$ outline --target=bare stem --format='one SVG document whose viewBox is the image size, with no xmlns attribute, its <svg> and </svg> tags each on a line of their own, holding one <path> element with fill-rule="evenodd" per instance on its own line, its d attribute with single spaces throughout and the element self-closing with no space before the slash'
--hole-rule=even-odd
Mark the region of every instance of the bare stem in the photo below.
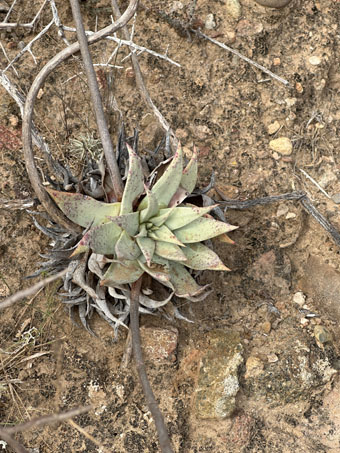
<svg viewBox="0 0 340 453">
<path fill-rule="evenodd" d="M 95 72 L 82 19 L 78 0 L 70 0 L 73 16 L 76 26 L 78 40 L 88 82 L 97 122 L 98 130 L 100 135 L 108 169 L 112 182 L 116 198 L 119 202 L 122 198 L 124 188 L 115 156 L 114 150 L 105 117 L 103 106 Z"/>
<path fill-rule="evenodd" d="M 27 297 L 29 297 L 33 295 L 42 288 L 48 284 L 62 277 L 66 274 L 67 270 L 68 269 L 64 269 L 64 270 L 58 273 L 40 281 L 34 285 L 30 287 L 20 291 L 7 298 L 0 303 L 0 311 Z"/>
<path fill-rule="evenodd" d="M 12 434 L 29 430 L 34 428 L 38 428 L 45 425 L 49 425 L 54 423 L 58 423 L 69 419 L 87 412 L 91 410 L 94 406 L 89 405 L 87 406 L 81 407 L 57 414 L 55 414 L 34 418 L 24 423 L 19 424 L 12 427 L 2 428 L 2 430 L 8 432 L 6 433 Z"/>
<path fill-rule="evenodd" d="M 31 87 L 26 100 L 23 118 L 22 132 L 23 146 L 27 172 L 34 190 L 41 203 L 54 221 L 68 230 L 75 231 L 79 231 L 79 227 L 75 224 L 66 218 L 53 202 L 42 185 L 40 175 L 35 164 L 32 143 L 32 121 L 34 106 L 39 90 L 51 72 L 55 70 L 57 66 L 79 50 L 80 48 L 78 43 L 74 43 L 61 51 L 44 66 L 35 79 Z M 96 42 L 115 32 L 127 23 L 135 13 L 138 4 L 138 0 L 131 0 L 128 7 L 122 16 L 114 23 L 95 33 L 88 38 L 88 43 L 91 44 Z"/>
<path fill-rule="evenodd" d="M 173 145 L 177 150 L 178 142 L 176 137 L 169 124 L 164 117 L 152 100 L 150 95 L 145 84 L 138 60 L 137 56 L 134 49 L 130 46 L 131 56 L 131 61 L 134 69 L 136 80 L 137 87 L 140 91 L 143 98 L 146 103 L 150 108 L 154 114 L 165 131 L 170 133 Z M 121 14 L 116 0 L 111 0 L 112 8 L 117 19 L 121 18 Z M 123 36 L 127 42 L 130 38 L 127 26 L 126 25 L 122 27 Z"/>
<path fill-rule="evenodd" d="M 159 439 L 160 447 L 162 453 L 173 453 L 170 440 L 168 435 L 163 416 L 160 410 L 154 395 L 147 376 L 145 364 L 143 358 L 141 346 L 141 340 L 139 326 L 139 296 L 143 277 L 139 277 L 141 278 L 132 284 L 130 308 L 130 327 L 131 331 L 133 352 L 136 365 L 145 398 L 150 411 L 153 417 L 156 427 Z"/>
</svg>

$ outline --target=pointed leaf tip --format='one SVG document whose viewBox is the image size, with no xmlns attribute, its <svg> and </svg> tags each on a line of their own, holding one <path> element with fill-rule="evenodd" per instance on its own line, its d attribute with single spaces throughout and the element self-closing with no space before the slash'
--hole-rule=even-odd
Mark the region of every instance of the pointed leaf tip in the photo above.
<svg viewBox="0 0 340 453">
<path fill-rule="evenodd" d="M 107 217 L 118 215 L 120 208 L 120 203 L 107 203 L 101 202 L 90 197 L 79 193 L 74 193 L 58 191 L 53 189 L 47 188 L 46 190 L 64 214 L 75 223 L 85 228 L 98 225 L 108 221 Z"/>
<path fill-rule="evenodd" d="M 128 175 L 123 194 L 121 205 L 120 215 L 132 213 L 133 209 L 133 203 L 144 191 L 144 178 L 140 158 L 127 143 L 127 147 L 129 154 L 129 166 Z"/>
</svg>

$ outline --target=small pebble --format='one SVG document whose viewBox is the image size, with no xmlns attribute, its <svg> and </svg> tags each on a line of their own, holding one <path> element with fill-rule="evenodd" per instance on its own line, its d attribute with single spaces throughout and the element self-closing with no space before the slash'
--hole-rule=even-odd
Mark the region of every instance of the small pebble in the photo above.
<svg viewBox="0 0 340 453">
<path fill-rule="evenodd" d="M 330 183 L 335 182 L 337 181 L 337 177 L 335 173 L 328 169 L 326 169 L 326 170 L 322 175 L 318 182 L 321 187 L 325 189 Z"/>
<path fill-rule="evenodd" d="M 323 348 L 326 343 L 331 343 L 332 341 L 332 336 L 330 332 L 324 326 L 320 325 L 316 325 L 314 328 L 314 336 L 316 340 L 317 345 L 321 348 L 323 349 Z"/>
<path fill-rule="evenodd" d="M 317 56 L 313 56 L 309 58 L 309 63 L 314 66 L 316 66 L 320 64 L 321 63 L 321 59 Z"/>
<path fill-rule="evenodd" d="M 273 65 L 275 66 L 279 66 L 281 63 L 281 61 L 279 57 L 275 57 L 273 60 Z"/>
<path fill-rule="evenodd" d="M 268 125 L 267 127 L 267 131 L 269 135 L 272 135 L 277 132 L 280 128 L 281 127 L 279 122 L 278 121 L 274 121 L 274 122 Z"/>
<path fill-rule="evenodd" d="M 333 202 L 337 204 L 340 204 L 340 193 L 337 193 L 333 195 L 332 198 Z"/>
<path fill-rule="evenodd" d="M 246 364 L 246 368 L 245 379 L 247 379 L 251 377 L 255 377 L 261 374 L 264 368 L 264 365 L 260 358 L 259 358 L 255 356 L 251 356 L 247 359 Z"/>
<path fill-rule="evenodd" d="M 286 104 L 289 108 L 295 105 L 297 101 L 297 98 L 293 97 L 289 98 L 286 98 L 285 101 Z"/>
<path fill-rule="evenodd" d="M 233 19 L 238 20 L 240 19 L 241 15 L 241 6 L 238 0 L 226 0 L 226 9 L 228 13 Z"/>
<path fill-rule="evenodd" d="M 289 209 L 288 206 L 283 205 L 279 207 L 277 211 L 276 216 L 279 217 L 287 214 Z"/>
<path fill-rule="evenodd" d="M 37 99 L 40 100 L 42 97 L 44 93 L 44 90 L 41 88 L 40 88 L 37 95 Z"/>
<path fill-rule="evenodd" d="M 19 122 L 19 118 L 15 115 L 10 115 L 9 118 L 9 122 L 11 126 L 15 127 L 17 126 Z"/>
<path fill-rule="evenodd" d="M 309 324 L 309 320 L 305 318 L 301 318 L 300 322 L 302 326 L 303 327 L 307 327 Z"/>
<path fill-rule="evenodd" d="M 300 94 L 302 94 L 304 90 L 302 84 L 300 82 L 296 82 L 296 83 L 295 87 L 297 92 Z"/>
<path fill-rule="evenodd" d="M 293 297 L 293 302 L 302 307 L 305 303 L 306 299 L 306 297 L 302 291 L 299 291 L 295 293 Z"/>
<path fill-rule="evenodd" d="M 216 27 L 216 23 L 214 19 L 214 15 L 212 14 L 208 14 L 206 17 L 205 24 L 205 28 L 208 30 L 212 30 Z"/>
<path fill-rule="evenodd" d="M 287 137 L 281 137 L 277 139 L 275 139 L 270 141 L 269 146 L 272 150 L 277 152 L 281 154 L 282 155 L 291 155 L 293 148 L 291 140 Z"/>
<path fill-rule="evenodd" d="M 296 214 L 292 212 L 289 212 L 286 216 L 285 218 L 288 220 L 291 219 L 296 218 Z"/>
<path fill-rule="evenodd" d="M 268 321 L 264 322 L 260 325 L 260 329 L 263 330 L 261 331 L 267 335 L 270 333 L 271 329 L 271 323 Z"/>
<path fill-rule="evenodd" d="M 275 353 L 271 353 L 267 355 L 267 359 L 268 363 L 275 363 L 279 360 L 278 356 Z"/>
</svg>

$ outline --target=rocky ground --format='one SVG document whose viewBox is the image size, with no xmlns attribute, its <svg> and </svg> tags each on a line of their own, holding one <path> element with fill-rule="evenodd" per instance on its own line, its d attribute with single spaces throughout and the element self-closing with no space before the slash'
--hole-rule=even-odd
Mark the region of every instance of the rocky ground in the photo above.
<svg viewBox="0 0 340 453">
<path fill-rule="evenodd" d="M 204 272 L 199 283 L 212 283 L 213 293 L 203 303 L 176 302 L 179 309 L 192 323 L 162 316 L 141 316 L 142 336 L 150 379 L 168 426 L 175 450 L 182 453 L 224 452 L 339 452 L 340 446 L 339 320 L 339 245 L 295 200 L 241 210 L 227 209 L 227 220 L 240 228 L 230 234 L 236 245 L 214 244 L 231 273 Z M 176 61 L 180 66 L 145 52 L 138 57 L 151 97 L 175 131 L 188 154 L 195 143 L 200 153 L 200 187 L 207 185 L 214 170 L 217 190 L 229 198 L 242 200 L 303 190 L 317 209 L 340 231 L 339 202 L 340 186 L 339 133 L 340 127 L 339 0 L 293 0 L 284 10 L 265 9 L 251 0 L 198 1 L 190 27 L 200 27 L 207 36 L 226 44 L 285 80 L 278 80 L 222 48 L 187 31 L 195 1 L 144 1 L 136 17 L 134 42 Z M 27 301 L 1 312 L 0 351 L 0 421 L 9 424 L 91 403 L 95 409 L 70 421 L 17 435 L 30 452 L 159 452 L 153 421 L 146 406 L 133 363 L 120 367 L 126 344 L 126 331 L 115 342 L 110 327 L 98 318 L 91 320 L 96 338 L 71 323 L 56 294 L 55 283 Z M 16 102 L 0 87 L 0 195 L 1 207 L 0 244 L 0 297 L 4 297 L 31 283 L 23 279 L 37 268 L 40 254 L 49 248 L 49 241 L 34 225 L 27 211 L 4 207 L 8 201 L 34 198 L 25 170 L 21 142 L 21 115 Z M 40 92 L 34 121 L 56 157 L 77 172 L 82 156 L 74 151 L 72 140 L 96 134 L 86 83 L 79 60 L 74 57 L 55 71 Z M 140 129 L 140 152 L 154 149 L 164 133 L 142 100 L 135 83 L 126 48 L 122 47 L 111 63 L 121 68 L 98 67 L 97 74 L 105 101 L 112 89 L 120 112 L 107 102 L 106 108 L 112 135 L 116 139 L 122 115 L 130 136 L 136 126 Z M 26 51 L 5 74 L 25 95 L 40 68 L 64 46 L 54 25 L 32 47 L 33 56 Z M 0 29 L 0 66 L 2 70 L 52 19 L 49 3 L 43 10 L 34 28 Z M 111 6 L 108 0 L 86 0 L 81 6 L 87 29 L 100 28 L 110 23 Z M 11 21 L 28 23 L 38 11 L 40 2 L 16 2 Z M 107 41 L 91 47 L 95 63 L 106 63 L 116 45 Z M 72 14 L 66 2 L 56 2 L 62 24 L 72 26 Z M 7 1 L 0 0 L 0 22 L 5 19 Z M 41 168 L 45 171 L 42 156 L 37 152 Z M 74 34 L 68 31 L 67 38 L 73 42 Z"/>
</svg>

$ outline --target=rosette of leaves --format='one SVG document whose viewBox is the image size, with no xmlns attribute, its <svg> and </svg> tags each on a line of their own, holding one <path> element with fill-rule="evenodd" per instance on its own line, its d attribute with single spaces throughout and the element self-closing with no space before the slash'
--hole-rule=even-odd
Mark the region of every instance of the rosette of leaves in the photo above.
<svg viewBox="0 0 340 453">
<path fill-rule="evenodd" d="M 106 203 L 79 193 L 71 193 L 48 189 L 50 195 L 58 206 L 68 218 L 85 229 L 84 235 L 73 252 L 72 258 L 84 253 L 86 264 L 90 271 L 97 275 L 99 291 L 95 291 L 84 284 L 80 284 L 94 301 L 96 305 L 109 318 L 110 311 L 105 303 L 105 290 L 116 299 L 124 299 L 128 301 L 130 285 L 137 281 L 144 273 L 169 288 L 169 297 L 162 301 L 155 301 L 149 297 L 147 289 L 140 293 L 140 304 L 148 308 L 158 308 L 168 302 L 173 295 L 191 300 L 202 300 L 206 295 L 206 286 L 200 287 L 191 274 L 190 270 L 211 270 L 224 271 L 228 270 L 216 253 L 201 242 L 223 235 L 237 227 L 214 219 L 209 213 L 215 206 L 199 207 L 184 201 L 194 189 L 197 179 L 197 150 L 183 170 L 183 153 L 180 145 L 161 176 L 157 178 L 157 171 L 152 174 L 153 183 L 145 183 L 141 161 L 137 154 L 128 145 L 129 159 L 129 167 L 123 196 L 120 202 Z M 79 279 L 73 278 L 74 282 L 79 284 Z"/>
</svg>

